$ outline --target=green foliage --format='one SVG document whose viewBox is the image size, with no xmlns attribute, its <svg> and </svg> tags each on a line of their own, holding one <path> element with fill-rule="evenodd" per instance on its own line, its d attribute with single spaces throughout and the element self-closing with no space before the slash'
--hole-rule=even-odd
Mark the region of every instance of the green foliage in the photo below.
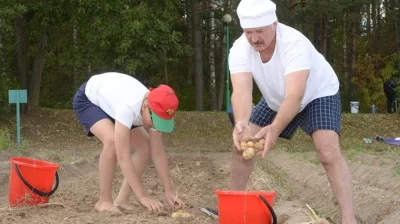
<svg viewBox="0 0 400 224">
<path fill-rule="evenodd" d="M 372 103 L 375 103 L 379 111 L 385 111 L 386 98 L 383 91 L 383 83 L 388 79 L 392 77 L 397 71 L 395 67 L 395 62 L 398 60 L 398 56 L 396 55 L 383 56 L 379 54 L 370 55 L 366 54 L 367 55 L 362 55 L 358 58 L 356 66 L 356 73 L 352 80 L 353 85 L 356 87 L 357 93 L 357 98 L 360 103 L 360 112 L 369 112 L 369 108 Z"/>
<path fill-rule="evenodd" d="M 19 2 L 13 1 L 4 0 L 0 0 L 0 14 L 2 15 L 2 19 L 8 20 L 9 19 L 14 18 L 14 17 L 22 14 L 28 11 L 28 9 L 26 5 L 20 1 Z M 12 28 L 11 24 L 7 24 L 10 26 L 2 27 L 2 29 L 7 28 L 8 30 L 6 31 L 11 31 L 12 33 Z"/>
<path fill-rule="evenodd" d="M 0 75 L 0 113 L 3 111 L 8 111 L 14 104 L 9 104 L 8 99 L 8 90 L 13 89 L 17 86 L 15 78 L 11 79 L 7 72 L 7 70 L 4 71 L 7 73 L 1 74 Z"/>
<path fill-rule="evenodd" d="M 24 139 L 21 143 L 21 144 L 18 148 L 18 153 L 22 155 L 26 154 L 27 150 L 29 147 L 29 143 L 28 141 L 24 141 Z"/>
<path fill-rule="evenodd" d="M 15 63 L 14 56 L 15 58 L 15 43 L 14 38 L 15 34 L 13 29 L 13 25 L 11 22 L 11 18 L 17 15 L 26 11 L 26 7 L 13 1 L 0 0 L 0 41 L 0 107 L 0 115 L 4 112 L 9 110 L 11 106 L 8 102 L 8 90 L 18 88 L 16 77 L 16 70 L 14 65 Z"/>
<path fill-rule="evenodd" d="M 7 77 L 0 75 L 0 89 L 3 91 L 0 91 L 0 105 L 2 105 L 2 108 L 0 108 L 0 112 L 2 110 L 8 109 L 5 107 L 9 107 L 8 98 L 8 91 L 10 88 L 10 83 L 9 85 Z"/>
<path fill-rule="evenodd" d="M 25 154 L 27 150 L 29 147 L 29 142 L 24 140 L 22 140 L 21 144 L 18 148 L 18 145 L 14 142 L 12 142 L 11 137 L 11 135 L 8 129 L 6 128 L 0 128 L 0 151 L 5 150 L 9 150 L 9 149 L 18 151 L 19 154 Z"/>
<path fill-rule="evenodd" d="M 53 1 L 48 0 L 39 2 L 25 1 L 6 1 L 0 8 L 0 13 L 7 16 L 2 24 L 0 19 L 4 41 L 10 49 L 6 49 L 6 54 L 11 53 L 6 62 L 14 73 L 7 76 L 10 78 L 17 74 L 15 34 L 13 28 L 14 18 L 28 12 L 33 15 L 27 24 L 30 40 L 29 59 L 29 69 L 32 68 L 36 51 L 36 44 L 41 33 L 47 31 L 49 38 L 45 66 L 42 76 L 40 106 L 62 108 L 71 108 L 72 98 L 77 88 L 92 75 L 100 72 L 113 71 L 123 72 L 134 76 L 148 86 L 154 86 L 164 82 L 164 67 L 168 68 L 168 80 L 170 85 L 176 85 L 182 77 L 182 68 L 190 55 L 191 49 L 185 42 L 182 30 L 186 31 L 186 26 L 181 18 L 181 6 L 180 1 L 176 0 L 163 1 L 156 4 L 152 1 L 117 0 L 112 2 L 104 0 L 72 1 L 67 0 Z M 0 102 L 7 100 L 0 93 Z M 8 82 L 6 88 L 12 88 Z"/>
<path fill-rule="evenodd" d="M 165 63 L 175 64 L 180 62 L 179 57 L 188 53 L 188 47 L 183 42 L 183 34 L 175 29 L 177 25 L 176 17 L 178 16 L 177 5 L 178 1 L 165 1 L 155 5 L 152 1 L 143 1 L 121 0 L 116 2 L 102 1 L 97 1 L 99 7 L 89 12 L 88 7 L 92 6 L 90 1 L 81 5 L 80 12 L 76 16 L 84 46 L 85 52 L 78 52 L 78 55 L 82 54 L 91 58 L 92 63 L 105 65 L 116 70 L 121 70 L 129 74 L 144 78 L 141 74 L 145 71 L 160 74 Z"/>
<path fill-rule="evenodd" d="M 400 78 L 395 78 L 395 80 L 397 84 L 396 89 L 395 87 L 395 91 L 398 101 L 400 100 Z"/>
<path fill-rule="evenodd" d="M 400 176 L 400 156 L 396 161 L 396 165 L 394 169 L 394 174 Z"/>
<path fill-rule="evenodd" d="M 8 149 L 11 145 L 11 136 L 8 130 L 9 129 L 0 128 L 0 151 L 3 150 Z"/>
<path fill-rule="evenodd" d="M 151 1 L 123 0 L 110 1 L 106 0 L 80 0 L 36 1 L 22 0 L 16 1 L 0 0 L 0 44 L 0 88 L 6 90 L 18 87 L 17 44 L 13 20 L 19 16 L 28 14 L 32 15 L 27 22 L 27 30 L 29 34 L 28 76 L 31 76 L 39 37 L 45 31 L 48 35 L 48 47 L 42 79 L 40 98 L 40 105 L 46 107 L 71 108 L 71 102 L 76 89 L 93 74 L 109 71 L 124 72 L 137 78 L 147 86 L 155 86 L 161 83 L 167 82 L 176 89 L 181 99 L 181 110 L 194 110 L 195 91 L 193 79 L 194 67 L 191 26 L 190 12 L 186 11 L 191 2 L 186 0 Z M 327 59 L 333 66 L 340 79 L 342 100 L 347 103 L 342 107 L 347 110 L 349 100 L 361 100 L 361 112 L 369 111 L 369 107 L 373 101 L 378 105 L 378 111 L 383 111 L 384 101 L 382 86 L 384 79 L 394 74 L 395 68 L 392 63 L 396 60 L 393 54 L 398 52 L 398 43 L 395 39 L 396 7 L 382 8 L 385 14 L 370 32 L 362 32 L 359 26 L 356 35 L 357 42 L 355 50 L 357 57 L 356 73 L 351 81 L 355 86 L 346 85 L 350 82 L 352 45 L 351 26 L 354 22 L 358 23 L 372 5 L 370 0 L 307 0 L 305 5 L 298 4 L 292 9 L 290 0 L 276 0 L 279 22 L 290 25 L 304 33 L 314 44 L 317 50 L 321 50 L 323 21 L 328 21 L 327 46 Z M 220 18 L 226 13 L 230 13 L 234 19 L 230 24 L 230 44 L 243 33 L 235 9 L 240 1 L 232 0 L 227 12 L 222 5 L 215 10 L 216 33 L 215 56 L 217 78 L 225 69 L 220 61 L 225 44 L 222 39 L 226 28 Z M 204 107 L 209 109 L 209 77 L 207 56 L 210 28 L 208 7 L 202 7 L 201 12 L 202 17 L 204 89 Z M 0 91 L 0 109 L 10 107 L 7 101 L 7 91 Z M 260 91 L 254 90 L 254 104 L 261 96 Z M 352 90 L 356 91 L 356 99 L 352 98 Z"/>
</svg>

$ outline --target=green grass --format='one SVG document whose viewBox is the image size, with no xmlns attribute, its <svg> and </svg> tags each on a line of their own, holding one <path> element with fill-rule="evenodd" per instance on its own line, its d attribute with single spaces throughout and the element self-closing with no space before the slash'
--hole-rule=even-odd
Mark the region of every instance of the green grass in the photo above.
<svg viewBox="0 0 400 224">
<path fill-rule="evenodd" d="M 367 152 L 367 150 L 364 146 L 358 145 L 357 145 L 353 147 L 348 151 L 350 151 L 363 153 Z"/>
<path fill-rule="evenodd" d="M 0 151 L 3 150 L 9 149 L 12 144 L 11 141 L 11 136 L 8 130 L 9 129 L 3 128 L 1 128 L 0 131 Z"/>
<path fill-rule="evenodd" d="M 29 142 L 24 140 L 21 142 L 21 143 L 20 147 L 16 146 L 18 151 L 20 154 L 24 154 L 26 153 L 28 148 L 29 148 Z"/>
<path fill-rule="evenodd" d="M 215 112 L 205 111 L 178 111 L 176 118 L 175 132 L 163 135 L 165 145 L 170 151 L 177 152 L 220 152 L 229 151 L 232 145 L 232 133 L 233 129 L 230 122 L 226 111 L 219 111 Z M 362 138 L 370 138 L 374 139 L 377 134 L 384 138 L 397 137 L 400 132 L 400 114 L 355 114 L 343 113 L 341 124 L 341 148 L 346 155 L 347 151 L 353 159 L 357 153 L 393 152 L 400 156 L 400 147 L 392 146 L 379 142 L 374 141 L 372 144 L 365 144 Z M 25 137 L 31 139 L 33 148 L 38 145 L 36 134 L 39 133 L 48 137 L 52 135 L 56 137 L 57 132 L 51 130 L 63 130 L 67 128 L 72 133 L 82 133 L 82 128 L 78 123 L 72 110 L 59 110 L 42 108 L 37 116 L 26 116 L 21 120 L 24 127 L 21 134 Z M 290 154 L 301 157 L 301 153 L 316 152 L 311 138 L 299 128 L 292 140 L 279 139 L 275 149 L 285 149 Z M 13 130 L 15 123 L 13 119 L 0 119 L 0 151 L 10 147 L 15 148 L 10 139 L 14 137 Z M 27 142 L 23 143 L 21 149 L 30 147 Z M 310 157 L 309 161 L 315 159 Z M 312 163 L 316 164 L 318 162 L 314 161 Z"/>
<path fill-rule="evenodd" d="M 394 170 L 396 171 L 394 171 L 396 176 L 400 176 L 400 167 L 399 166 Z"/>
<path fill-rule="evenodd" d="M 357 153 L 364 153 L 368 151 L 362 146 L 357 145 L 355 146 L 350 148 L 347 152 L 347 157 L 350 161 L 354 161 L 356 158 Z"/>
<path fill-rule="evenodd" d="M 398 176 L 400 176 L 400 156 L 398 159 L 397 157 L 396 166 L 394 169 L 394 174 Z"/>
<path fill-rule="evenodd" d="M 21 143 L 21 144 L 18 148 L 18 145 L 11 140 L 11 135 L 8 129 L 6 128 L 0 128 L 0 151 L 5 150 L 12 150 L 16 151 L 21 155 L 25 154 L 28 148 L 29 148 L 29 144 L 28 142 L 23 140 Z"/>
<path fill-rule="evenodd" d="M 311 162 L 312 164 L 317 166 L 320 165 L 320 160 L 318 159 L 315 159 L 311 160 Z"/>
</svg>

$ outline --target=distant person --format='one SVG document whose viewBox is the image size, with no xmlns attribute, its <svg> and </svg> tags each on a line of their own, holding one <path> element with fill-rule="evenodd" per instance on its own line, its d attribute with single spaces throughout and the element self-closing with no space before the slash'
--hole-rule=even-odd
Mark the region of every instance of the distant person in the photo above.
<svg viewBox="0 0 400 224">
<path fill-rule="evenodd" d="M 85 129 L 87 136 L 95 136 L 102 142 L 103 146 L 99 161 L 100 191 L 99 199 L 95 206 L 95 210 L 121 213 L 120 209 L 132 210 L 134 206 L 129 203 L 129 197 L 133 190 L 139 202 L 151 211 L 157 213 L 163 210 L 161 202 L 149 196 L 140 181 L 141 177 L 151 158 L 162 182 L 167 203 L 175 209 L 182 207 L 182 202 L 174 192 L 168 173 L 168 164 L 162 141 L 162 132 L 172 132 L 174 128 L 174 119 L 179 102 L 174 90 L 165 85 L 161 85 L 154 89 L 148 89 L 136 79 L 128 75 L 114 72 L 109 72 L 93 76 L 78 89 L 73 100 L 73 109 L 78 119 Z M 124 179 L 117 198 L 113 202 L 112 185 L 117 162 L 120 166 Z M 135 148 L 135 152 L 131 158 L 130 148 Z M 149 133 L 145 128 L 149 128 Z"/>
<path fill-rule="evenodd" d="M 231 190 L 244 191 L 254 167 L 254 160 L 244 160 L 240 148 L 240 141 L 246 136 L 265 139 L 264 150 L 258 154 L 263 158 L 276 146 L 279 137 L 291 140 L 298 128 L 303 129 L 312 139 L 319 159 L 324 168 L 333 193 L 338 203 L 340 210 L 342 224 L 357 224 L 353 199 L 353 183 L 351 173 L 347 163 L 341 151 L 340 137 L 341 123 L 341 106 L 338 77 L 330 64 L 315 48 L 309 40 L 302 33 L 295 29 L 279 22 L 276 15 L 276 6 L 274 2 L 269 0 L 241 0 L 236 10 L 243 33 L 234 43 L 229 53 L 229 65 L 233 89 L 232 94 L 232 100 L 235 125 L 232 136 L 234 143 L 233 156 L 231 172 Z M 253 110 L 251 104 L 252 100 L 253 80 L 264 97 Z"/>
<path fill-rule="evenodd" d="M 383 86 L 384 92 L 386 96 L 387 113 L 392 113 L 398 108 L 394 108 L 393 102 L 396 100 L 396 94 L 395 90 L 396 86 L 396 81 L 393 79 L 389 79 L 385 81 Z"/>
</svg>

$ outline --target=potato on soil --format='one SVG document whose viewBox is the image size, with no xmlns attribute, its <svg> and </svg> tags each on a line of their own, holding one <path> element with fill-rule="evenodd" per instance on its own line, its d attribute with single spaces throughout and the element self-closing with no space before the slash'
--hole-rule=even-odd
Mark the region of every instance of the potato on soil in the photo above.
<svg viewBox="0 0 400 224">
<path fill-rule="evenodd" d="M 255 154 L 255 152 L 254 148 L 247 148 L 243 153 L 243 155 L 242 155 L 245 160 L 249 160 L 253 158 Z"/>
<path fill-rule="evenodd" d="M 179 210 L 175 212 L 170 216 L 173 218 L 187 218 L 191 216 L 190 213 L 182 211 L 183 210 Z"/>
</svg>

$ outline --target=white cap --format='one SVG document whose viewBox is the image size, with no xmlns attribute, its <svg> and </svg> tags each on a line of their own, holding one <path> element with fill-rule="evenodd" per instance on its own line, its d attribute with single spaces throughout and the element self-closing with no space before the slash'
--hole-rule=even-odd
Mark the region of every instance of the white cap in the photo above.
<svg viewBox="0 0 400 224">
<path fill-rule="evenodd" d="M 275 3 L 269 0 L 241 0 L 238 6 L 237 11 L 238 16 L 240 21 L 241 28 L 255 28 L 259 27 L 268 26 L 277 21 L 276 11 L 276 7 Z"/>
</svg>

